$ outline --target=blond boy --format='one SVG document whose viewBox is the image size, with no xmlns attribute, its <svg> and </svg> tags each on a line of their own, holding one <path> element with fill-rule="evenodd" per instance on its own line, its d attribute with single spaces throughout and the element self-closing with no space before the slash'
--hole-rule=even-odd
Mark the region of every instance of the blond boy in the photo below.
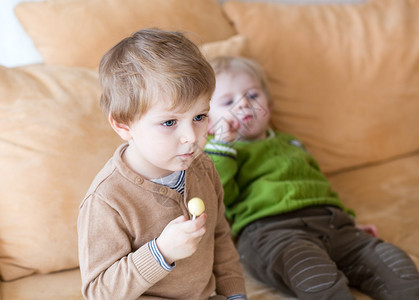
<svg viewBox="0 0 419 300">
<path fill-rule="evenodd" d="M 80 207 L 78 224 L 80 265 L 82 278 L 82 294 L 88 299 L 207 299 L 215 294 L 224 296 L 228 299 L 245 299 L 245 290 L 237 255 L 229 234 L 229 227 L 224 217 L 223 190 L 216 171 L 210 159 L 202 153 L 206 140 L 209 106 L 209 100 L 215 85 L 214 73 L 195 45 L 182 34 L 154 29 L 144 29 L 121 41 L 107 52 L 101 60 L 99 70 L 102 93 L 101 106 L 113 129 L 126 143 L 120 146 L 95 178 Z M 204 200 L 206 212 L 193 221 L 187 209 L 187 201 L 194 196 Z"/>
</svg>

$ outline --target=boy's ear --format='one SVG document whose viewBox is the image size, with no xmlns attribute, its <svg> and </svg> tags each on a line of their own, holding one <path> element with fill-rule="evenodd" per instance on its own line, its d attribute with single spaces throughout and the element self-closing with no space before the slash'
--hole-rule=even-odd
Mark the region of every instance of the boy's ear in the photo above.
<svg viewBox="0 0 419 300">
<path fill-rule="evenodd" d="M 125 124 L 121 123 L 118 122 L 113 119 L 111 115 L 109 115 L 108 120 L 111 126 L 114 130 L 123 140 L 127 141 L 131 140 L 132 136 L 131 135 L 129 126 Z"/>
</svg>

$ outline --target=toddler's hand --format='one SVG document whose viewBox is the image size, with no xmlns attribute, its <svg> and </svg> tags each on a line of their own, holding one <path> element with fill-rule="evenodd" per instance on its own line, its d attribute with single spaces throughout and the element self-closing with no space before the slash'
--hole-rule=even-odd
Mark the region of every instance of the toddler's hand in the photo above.
<svg viewBox="0 0 419 300">
<path fill-rule="evenodd" d="M 371 224 L 364 225 L 358 224 L 356 224 L 356 227 L 361 230 L 374 237 L 377 237 L 378 235 L 378 231 L 375 225 Z"/>
<path fill-rule="evenodd" d="M 168 264 L 170 264 L 178 260 L 189 257 L 196 251 L 201 240 L 206 230 L 205 226 L 207 215 L 204 213 L 194 220 L 187 220 L 183 215 L 173 220 L 166 226 L 161 234 L 156 241 L 157 246 Z"/>
<path fill-rule="evenodd" d="M 214 133 L 214 139 L 220 141 L 228 142 L 232 142 L 236 139 L 238 131 L 240 127 L 240 123 L 235 119 L 229 120 L 224 119 L 220 119 L 217 123 L 215 128 L 210 129 L 210 133 Z"/>
</svg>

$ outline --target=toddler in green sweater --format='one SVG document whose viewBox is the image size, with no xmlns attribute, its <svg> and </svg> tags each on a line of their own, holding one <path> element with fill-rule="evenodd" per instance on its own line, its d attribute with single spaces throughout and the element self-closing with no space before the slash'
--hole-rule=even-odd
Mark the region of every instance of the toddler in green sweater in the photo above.
<svg viewBox="0 0 419 300">
<path fill-rule="evenodd" d="M 270 129 L 269 125 L 271 102 L 263 71 L 254 61 L 242 58 L 219 57 L 210 62 L 216 74 L 216 87 L 212 97 L 209 118 L 209 138 L 204 150 L 214 161 L 225 191 L 224 202 L 233 233 L 238 239 L 237 247 L 243 264 L 256 278 L 277 289 L 296 296 L 300 299 L 354 299 L 347 285 L 358 288 L 375 299 L 419 299 L 419 276 L 415 264 L 401 249 L 377 238 L 375 225 L 355 225 L 352 211 L 345 207 L 314 159 L 299 140 L 293 136 Z"/>
</svg>

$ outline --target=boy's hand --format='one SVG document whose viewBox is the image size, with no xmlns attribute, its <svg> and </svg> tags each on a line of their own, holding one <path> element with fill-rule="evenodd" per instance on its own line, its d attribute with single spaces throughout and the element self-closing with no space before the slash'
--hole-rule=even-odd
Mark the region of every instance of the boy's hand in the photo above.
<svg viewBox="0 0 419 300">
<path fill-rule="evenodd" d="M 156 241 L 157 246 L 168 264 L 171 264 L 176 261 L 191 256 L 197 250 L 199 243 L 206 231 L 205 225 L 207 217 L 208 216 L 204 213 L 194 220 L 187 220 L 183 215 L 173 220 L 166 226 L 161 234 Z"/>
<path fill-rule="evenodd" d="M 231 142 L 233 142 L 237 137 L 238 131 L 240 127 L 240 123 L 235 119 L 229 120 L 225 119 L 221 119 L 217 122 L 217 126 L 211 130 L 214 135 L 214 139 L 218 141 Z"/>
<path fill-rule="evenodd" d="M 371 224 L 364 225 L 358 224 L 356 224 L 356 227 L 361 230 L 374 237 L 377 237 L 378 235 L 378 231 L 375 225 Z"/>
</svg>

